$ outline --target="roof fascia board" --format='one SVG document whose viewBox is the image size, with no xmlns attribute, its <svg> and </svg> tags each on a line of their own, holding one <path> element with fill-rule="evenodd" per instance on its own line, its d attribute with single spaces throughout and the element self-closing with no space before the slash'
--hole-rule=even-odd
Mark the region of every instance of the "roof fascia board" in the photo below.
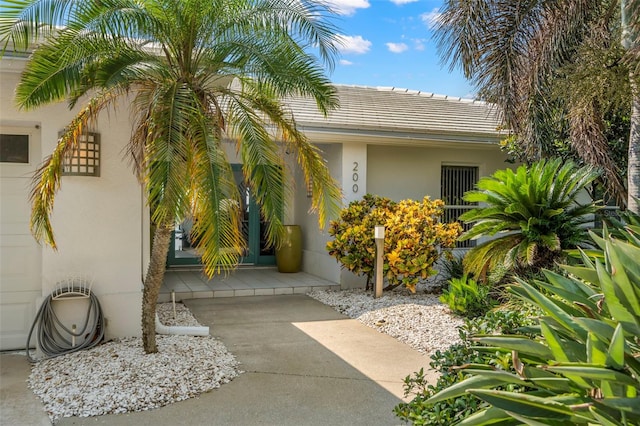
<svg viewBox="0 0 640 426">
<path fill-rule="evenodd" d="M 488 145 L 495 146 L 503 138 L 497 134 L 484 134 L 462 133 L 457 134 L 416 132 L 390 131 L 381 132 L 379 131 L 355 130 L 332 129 L 324 127 L 300 126 L 300 129 L 310 138 L 318 137 L 325 140 L 331 138 L 334 142 L 341 143 L 349 143 L 350 140 L 375 139 L 377 144 L 385 140 L 390 144 L 397 144 L 402 141 L 409 145 L 420 143 L 460 143 L 476 145 Z"/>
</svg>

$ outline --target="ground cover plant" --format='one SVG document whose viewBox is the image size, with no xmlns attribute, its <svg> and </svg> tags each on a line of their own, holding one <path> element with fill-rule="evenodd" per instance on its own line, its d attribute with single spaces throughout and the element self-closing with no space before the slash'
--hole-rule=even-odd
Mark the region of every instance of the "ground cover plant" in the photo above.
<svg viewBox="0 0 640 426">
<path fill-rule="evenodd" d="M 514 334 L 527 332 L 527 326 L 533 324 L 532 312 L 526 311 L 498 309 L 490 311 L 482 316 L 465 320 L 465 324 L 459 330 L 462 343 L 453 345 L 444 351 L 436 351 L 431 357 L 430 367 L 440 373 L 436 384 L 429 384 L 425 378 L 423 369 L 404 379 L 405 397 L 412 396 L 412 400 L 406 403 L 401 403 L 394 408 L 394 413 L 402 420 L 417 425 L 452 425 L 489 405 L 470 395 L 462 395 L 434 403 L 428 402 L 430 397 L 464 380 L 468 376 L 459 366 L 467 364 L 499 365 L 506 369 L 510 368 L 510 359 L 499 354 L 477 351 L 470 337 L 477 334 L 487 334 L 499 332 Z"/>
<path fill-rule="evenodd" d="M 497 302 L 490 297 L 490 286 L 486 284 L 480 283 L 465 274 L 462 278 L 452 278 L 448 280 L 448 285 L 443 290 L 440 300 L 444 304 L 448 305 L 452 312 L 467 317 L 473 317 L 481 315 L 487 312 Z"/>
<path fill-rule="evenodd" d="M 369 288 L 374 273 L 375 263 L 375 247 L 374 230 L 376 225 L 385 226 L 383 273 L 390 289 L 402 285 L 414 293 L 416 284 L 421 280 L 436 274 L 433 265 L 441 258 L 450 254 L 462 229 L 459 223 L 441 223 L 440 219 L 443 215 L 444 203 L 440 200 L 431 200 L 426 196 L 422 201 L 406 200 L 395 202 L 387 198 L 367 194 L 360 200 L 354 201 L 341 211 L 339 219 L 331 222 L 328 234 L 334 238 L 326 244 L 327 251 L 346 269 L 356 274 L 367 276 L 367 288 Z"/>
</svg>

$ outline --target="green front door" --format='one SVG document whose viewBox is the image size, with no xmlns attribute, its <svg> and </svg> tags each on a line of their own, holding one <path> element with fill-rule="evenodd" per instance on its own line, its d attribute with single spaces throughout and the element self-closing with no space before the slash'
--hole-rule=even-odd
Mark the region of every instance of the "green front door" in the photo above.
<svg viewBox="0 0 640 426">
<path fill-rule="evenodd" d="M 258 206 L 244 181 L 241 166 L 235 163 L 232 167 L 241 196 L 242 210 L 241 226 L 246 245 L 243 249 L 243 255 L 239 262 L 244 265 L 275 265 L 275 252 L 273 248 L 267 248 L 264 236 L 267 224 L 262 219 Z M 189 239 L 189 232 L 191 228 L 191 222 L 188 218 L 180 224 L 176 225 L 168 256 L 168 266 L 189 265 L 198 265 L 202 263 L 194 243 Z"/>
</svg>

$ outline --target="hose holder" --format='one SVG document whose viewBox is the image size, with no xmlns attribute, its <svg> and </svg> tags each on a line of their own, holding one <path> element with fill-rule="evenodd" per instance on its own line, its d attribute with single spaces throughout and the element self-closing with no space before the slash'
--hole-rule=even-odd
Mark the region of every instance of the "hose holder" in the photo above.
<svg viewBox="0 0 640 426">
<path fill-rule="evenodd" d="M 70 278 L 56 284 L 54 289 L 51 294 L 52 300 L 75 299 L 90 298 L 91 294 L 92 281 L 81 278 Z"/>
<path fill-rule="evenodd" d="M 99 302 L 95 294 L 91 292 L 92 281 L 81 277 L 67 279 L 56 284 L 52 292 L 43 300 L 28 334 L 26 346 L 26 352 L 28 359 L 32 362 L 38 361 L 31 355 L 30 348 L 31 338 L 37 327 L 37 344 L 45 359 L 62 355 L 93 347 L 101 343 L 105 336 L 105 323 L 103 313 Z M 73 299 L 88 299 L 88 306 L 84 323 L 78 328 L 75 323 L 69 328 L 62 323 L 54 311 L 53 302 L 58 301 L 71 300 Z M 77 343 L 77 338 L 83 338 L 82 343 Z"/>
</svg>

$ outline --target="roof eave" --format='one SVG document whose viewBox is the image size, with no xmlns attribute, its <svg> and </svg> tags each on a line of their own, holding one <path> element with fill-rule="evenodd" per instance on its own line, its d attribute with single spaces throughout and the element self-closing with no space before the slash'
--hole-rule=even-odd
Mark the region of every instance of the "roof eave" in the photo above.
<svg viewBox="0 0 640 426">
<path fill-rule="evenodd" d="M 364 142 L 376 144 L 396 145 L 429 146 L 463 147 L 467 146 L 495 148 L 503 137 L 497 133 L 473 133 L 441 132 L 376 131 L 372 130 L 331 128 L 304 125 L 299 127 L 313 143 L 353 143 Z"/>
</svg>

